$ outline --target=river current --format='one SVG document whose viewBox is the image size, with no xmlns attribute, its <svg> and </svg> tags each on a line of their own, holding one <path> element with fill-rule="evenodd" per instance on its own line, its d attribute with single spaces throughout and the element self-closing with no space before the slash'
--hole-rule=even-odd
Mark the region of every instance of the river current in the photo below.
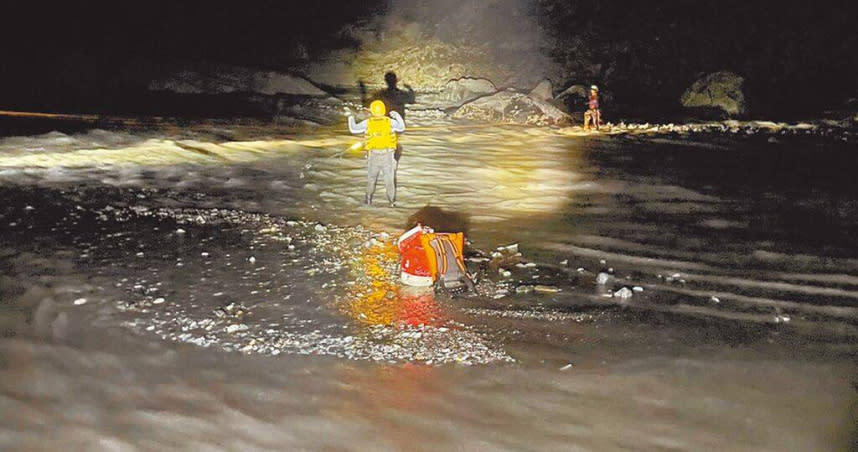
<svg viewBox="0 0 858 452">
<path fill-rule="evenodd" d="M 348 147 L 359 140 L 335 128 L 294 130 L 270 124 L 223 123 L 10 137 L 0 140 L 0 267 L 0 450 L 850 450 L 856 447 L 858 322 L 858 193 L 852 172 L 856 145 L 791 136 L 663 133 L 591 134 L 577 130 L 459 123 L 419 118 L 404 136 L 397 205 L 362 206 L 366 160 Z M 429 204 L 467 220 L 468 266 L 479 275 L 478 295 L 459 299 L 396 284 L 397 257 L 392 244 L 405 229 L 408 217 Z"/>
</svg>

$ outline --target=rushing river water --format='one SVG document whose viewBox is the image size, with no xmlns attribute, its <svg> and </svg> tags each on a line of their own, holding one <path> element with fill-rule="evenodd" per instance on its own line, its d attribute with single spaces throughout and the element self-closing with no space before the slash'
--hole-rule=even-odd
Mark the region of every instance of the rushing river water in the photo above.
<svg viewBox="0 0 858 452">
<path fill-rule="evenodd" d="M 848 450 L 856 448 L 858 321 L 858 186 L 851 175 L 856 146 L 793 138 L 661 135 L 587 135 L 567 130 L 458 124 L 427 120 L 404 135 L 397 208 L 362 206 L 365 160 L 345 149 L 357 140 L 336 129 L 300 133 L 271 126 L 228 124 L 7 138 L 0 141 L 0 265 L 3 269 L 0 285 L 0 449 L 143 450 Z M 392 243 L 413 213 L 427 204 L 466 216 L 471 247 L 469 266 L 480 273 L 479 296 L 460 299 L 397 287 Z M 503 258 L 485 262 L 499 246 Z"/>
</svg>

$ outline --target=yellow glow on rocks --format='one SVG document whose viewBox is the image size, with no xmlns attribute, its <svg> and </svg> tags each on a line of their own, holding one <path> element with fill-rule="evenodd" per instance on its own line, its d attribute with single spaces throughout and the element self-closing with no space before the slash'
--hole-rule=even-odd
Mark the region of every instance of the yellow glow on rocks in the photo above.
<svg viewBox="0 0 858 452">
<path fill-rule="evenodd" d="M 352 68 L 355 77 L 376 88 L 384 86 L 383 75 L 389 71 L 395 72 L 400 80 L 424 91 L 440 90 L 448 80 L 477 75 L 491 80 L 501 85 L 516 74 L 511 68 L 498 65 L 490 58 L 485 49 L 475 45 L 458 44 L 454 45 L 436 39 L 418 40 L 405 39 L 392 44 L 369 46 L 359 51 L 355 56 Z"/>
</svg>

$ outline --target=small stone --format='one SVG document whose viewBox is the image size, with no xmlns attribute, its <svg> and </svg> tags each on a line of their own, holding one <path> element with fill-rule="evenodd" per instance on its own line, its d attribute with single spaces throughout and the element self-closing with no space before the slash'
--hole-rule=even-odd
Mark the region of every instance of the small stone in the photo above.
<svg viewBox="0 0 858 452">
<path fill-rule="evenodd" d="M 249 328 L 247 325 L 243 324 L 232 324 L 228 326 L 227 325 L 226 332 L 231 334 L 236 332 L 248 330 Z"/>
<path fill-rule="evenodd" d="M 631 289 L 635 292 L 643 292 L 644 290 L 644 288 L 640 286 L 635 286 Z"/>
<path fill-rule="evenodd" d="M 183 234 L 187 233 L 186 232 L 184 229 L 180 228 L 178 228 L 175 232 L 180 235 Z"/>
<path fill-rule="evenodd" d="M 257 261 L 256 260 L 254 256 L 252 256 L 248 258 L 248 261 L 252 264 L 253 264 Z"/>
<path fill-rule="evenodd" d="M 314 228 L 315 231 L 319 232 L 323 232 L 327 231 L 327 228 L 324 226 L 320 224 L 316 224 Z"/>
<path fill-rule="evenodd" d="M 166 300 L 162 297 L 160 297 L 153 300 L 153 304 L 163 304 L 165 301 Z"/>
<path fill-rule="evenodd" d="M 614 293 L 614 297 L 625 299 L 631 298 L 633 296 L 633 292 L 629 289 L 627 287 L 623 287 Z"/>
<path fill-rule="evenodd" d="M 716 303 L 720 303 L 720 299 L 719 298 L 715 296 L 711 296 L 710 298 L 710 302 Z"/>
<path fill-rule="evenodd" d="M 85 298 L 79 298 L 75 300 L 74 300 L 73 304 L 76 305 L 81 305 L 86 304 L 88 300 Z"/>
<path fill-rule="evenodd" d="M 560 262 L 560 264 L 564 266 L 567 266 L 568 264 L 568 259 L 566 259 Z"/>
<path fill-rule="evenodd" d="M 515 292 L 520 294 L 525 293 L 529 293 L 533 291 L 534 287 L 530 285 L 521 285 L 516 287 Z"/>
<path fill-rule="evenodd" d="M 604 272 L 600 272 L 597 276 L 596 281 L 596 283 L 600 285 L 604 285 L 608 283 L 612 278 L 613 280 L 613 276 L 608 273 Z"/>
<path fill-rule="evenodd" d="M 572 368 L 573 366 L 574 365 L 570 363 L 560 368 L 559 370 L 564 371 L 566 371 Z"/>
<path fill-rule="evenodd" d="M 536 285 L 534 289 L 537 293 L 548 294 L 553 293 L 557 293 L 561 290 L 559 288 L 555 286 L 541 285 Z"/>
<path fill-rule="evenodd" d="M 519 247 L 518 243 L 513 243 L 513 244 L 502 246 L 497 248 L 498 251 L 510 253 L 515 253 L 519 252 Z"/>
</svg>

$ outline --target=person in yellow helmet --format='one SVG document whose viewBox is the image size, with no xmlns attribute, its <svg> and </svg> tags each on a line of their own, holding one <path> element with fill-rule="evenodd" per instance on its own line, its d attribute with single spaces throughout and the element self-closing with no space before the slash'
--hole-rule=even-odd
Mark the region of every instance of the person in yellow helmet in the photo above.
<svg viewBox="0 0 858 452">
<path fill-rule="evenodd" d="M 351 111 L 347 111 L 349 129 L 352 134 L 364 134 L 366 138 L 365 145 L 367 152 L 367 182 L 365 198 L 365 203 L 370 206 L 379 175 L 383 173 L 387 198 L 391 207 L 395 207 L 395 196 L 396 192 L 395 181 L 396 163 L 394 159 L 398 139 L 397 134 L 405 131 L 405 124 L 401 115 L 395 111 L 391 111 L 388 116 L 384 102 L 378 100 L 371 102 L 370 109 L 371 116 L 357 124 Z"/>
</svg>

